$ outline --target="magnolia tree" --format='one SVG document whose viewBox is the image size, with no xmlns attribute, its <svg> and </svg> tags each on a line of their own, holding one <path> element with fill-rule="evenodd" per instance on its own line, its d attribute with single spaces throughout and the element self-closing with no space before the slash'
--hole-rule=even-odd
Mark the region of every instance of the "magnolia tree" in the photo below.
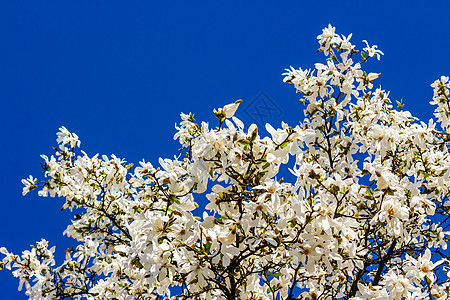
<svg viewBox="0 0 450 300">
<path fill-rule="evenodd" d="M 241 100 L 214 111 L 220 125 L 211 129 L 206 122 L 196 123 L 193 114 L 182 114 L 175 136 L 182 146 L 182 155 L 173 159 L 159 159 L 160 168 L 142 160 L 136 167 L 115 156 L 90 156 L 81 150 L 78 136 L 62 126 L 58 133 L 56 153 L 49 157 L 42 155 L 46 181 L 40 182 L 32 176 L 24 180 L 23 194 L 38 188 L 40 196 L 57 196 L 66 199 L 62 209 L 76 209 L 72 222 L 63 233 L 79 242 L 77 247 L 67 250 L 64 262 L 59 266 L 55 265 L 54 250 L 45 239 L 18 256 L 1 247 L 0 252 L 5 255 L 0 266 L 11 270 L 31 299 L 284 299 L 446 299 L 450 297 L 449 262 L 447 254 L 449 208 L 450 78 L 442 77 L 431 85 L 434 89 L 435 121 L 420 122 L 405 110 L 399 101 L 395 110 L 386 91 L 372 86 L 380 74 L 363 72 L 362 66 L 367 60 L 384 54 L 366 41 L 363 50 L 357 50 L 348 37 L 336 35 L 334 27 L 328 25 L 318 37 L 320 48 L 326 58 L 325 64 L 317 63 L 314 70 L 288 69 L 283 80 L 292 85 L 303 98 L 305 119 L 293 128 L 284 122 L 278 130 L 267 124 L 268 137 L 261 137 L 255 124 L 245 127 L 242 121 L 234 116 Z M 277 177 L 281 166 L 285 166 L 295 177 L 295 182 L 287 183 Z M 206 195 L 207 203 L 199 217 L 193 212 Z"/>
</svg>

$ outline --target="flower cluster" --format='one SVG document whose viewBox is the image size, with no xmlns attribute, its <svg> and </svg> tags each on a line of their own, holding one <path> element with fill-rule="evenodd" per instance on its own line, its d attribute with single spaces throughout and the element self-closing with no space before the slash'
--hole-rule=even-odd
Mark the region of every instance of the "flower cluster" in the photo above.
<svg viewBox="0 0 450 300">
<path fill-rule="evenodd" d="M 339 36 L 330 24 L 318 37 L 321 52 L 326 56 L 326 64 L 317 63 L 314 70 L 287 69 L 283 80 L 295 87 L 305 105 L 305 118 L 294 127 L 282 122 L 280 129 L 267 124 L 266 129 L 270 136 L 262 137 L 256 124 L 246 127 L 235 115 L 241 99 L 214 111 L 221 124 L 214 129 L 207 122 L 197 123 L 193 114 L 182 114 L 175 136 L 182 146 L 183 155 L 169 159 L 159 159 L 159 168 L 144 160 L 136 167 L 114 156 L 91 156 L 80 150 L 79 137 L 62 126 L 58 134 L 56 154 L 44 159 L 45 180 L 41 184 L 32 176 L 24 180 L 24 194 L 38 188 L 41 196 L 57 196 L 65 199 L 63 209 L 76 209 L 76 214 L 64 233 L 78 241 L 78 247 L 66 251 L 66 258 L 60 266 L 55 266 L 52 249 L 44 239 L 19 257 L 0 247 L 3 258 L 0 268 L 15 269 L 13 273 L 26 288 L 29 299 L 248 299 L 436 299 L 450 299 L 449 262 L 446 252 L 448 239 L 450 165 L 448 124 L 450 84 L 446 76 L 433 83 L 437 121 L 420 122 L 408 112 L 394 109 L 387 91 L 373 87 L 373 82 L 382 74 L 363 71 L 364 62 L 372 58 L 380 59 L 383 52 L 368 44 L 361 52 L 350 42 L 351 36 Z M 290 184 L 278 177 L 282 168 L 288 169 L 297 179 Z M 193 211 L 207 202 L 200 217 Z"/>
<path fill-rule="evenodd" d="M 434 90 L 433 100 L 429 103 L 433 105 L 438 105 L 435 111 L 435 115 L 438 120 L 441 124 L 442 127 L 446 130 L 448 130 L 450 126 L 449 115 L 450 117 L 450 98 L 449 100 L 450 92 L 450 84 L 449 77 L 445 76 L 441 76 L 441 78 L 435 81 L 431 86 Z"/>
</svg>

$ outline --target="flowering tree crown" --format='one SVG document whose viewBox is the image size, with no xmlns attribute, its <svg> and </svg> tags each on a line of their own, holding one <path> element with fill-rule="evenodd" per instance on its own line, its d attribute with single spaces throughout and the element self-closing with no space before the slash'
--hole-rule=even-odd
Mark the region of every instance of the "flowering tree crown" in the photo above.
<svg viewBox="0 0 450 300">
<path fill-rule="evenodd" d="M 436 120 L 424 124 L 402 109 L 404 104 L 398 101 L 395 110 L 388 93 L 372 84 L 381 74 L 365 72 L 362 67 L 367 60 L 384 54 L 366 41 L 363 50 L 358 50 L 350 41 L 351 36 L 339 36 L 330 24 L 317 38 L 327 61 L 315 64 L 315 70 L 289 68 L 284 75 L 284 81 L 294 86 L 305 106 L 305 117 L 295 128 L 285 123 L 278 130 L 267 124 L 266 129 L 270 136 L 261 137 L 255 124 L 246 127 L 235 115 L 241 100 L 214 111 L 221 124 L 212 129 L 207 122 L 197 123 L 192 114 L 182 114 L 175 136 L 182 146 L 182 155 L 173 159 L 159 159 L 159 168 L 144 160 L 136 167 L 115 156 L 90 156 L 81 150 L 79 137 L 62 126 L 58 134 L 56 153 L 49 157 L 42 155 L 45 180 L 40 183 L 32 176 L 24 180 L 23 194 L 39 188 L 39 195 L 65 198 L 63 209 L 78 209 L 64 233 L 78 241 L 78 247 L 67 250 L 64 262 L 57 267 L 53 255 L 55 250 L 43 239 L 19 256 L 0 248 L 4 257 L 0 267 L 11 269 L 31 299 L 262 299 L 446 299 L 450 296 L 447 256 L 450 172 L 449 142 L 450 84 L 448 77 L 442 77 L 433 83 Z M 296 180 L 290 184 L 277 178 L 281 165 L 287 165 Z M 201 217 L 193 214 L 203 194 L 208 201 Z"/>
</svg>

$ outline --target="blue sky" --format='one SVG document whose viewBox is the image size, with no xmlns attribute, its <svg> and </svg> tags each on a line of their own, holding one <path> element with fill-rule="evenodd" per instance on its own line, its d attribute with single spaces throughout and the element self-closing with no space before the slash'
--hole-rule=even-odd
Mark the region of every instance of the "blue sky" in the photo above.
<svg viewBox="0 0 450 300">
<path fill-rule="evenodd" d="M 173 157 L 179 147 L 172 139 L 180 112 L 194 112 L 197 120 L 216 122 L 211 110 L 243 98 L 238 115 L 248 126 L 253 120 L 250 103 L 261 94 L 275 110 L 266 120 L 276 126 L 283 120 L 294 126 L 303 118 L 302 107 L 293 88 L 283 83 L 281 73 L 289 66 L 308 68 L 324 59 L 315 51 L 318 47 L 316 37 L 329 22 L 342 34 L 353 33 L 352 42 L 361 47 L 363 38 L 376 45 L 386 54 L 381 61 L 368 64 L 369 71 L 382 73 L 381 83 L 383 88 L 391 91 L 391 101 L 403 98 L 407 109 L 425 121 L 432 117 L 430 84 L 441 75 L 450 75 L 450 25 L 448 21 L 449 1 L 435 1 L 428 5 L 423 1 L 380 1 L 368 1 L 284 1 L 278 4 L 273 1 L 242 2 L 218 1 L 183 2 L 179 1 L 53 1 L 0 1 L 0 10 L 0 155 L 3 159 L 0 175 L 2 184 L 0 230 L 0 244 L 19 254 L 30 245 L 44 237 L 61 252 L 72 243 L 61 234 L 69 222 L 70 213 L 61 213 L 62 199 L 40 198 L 33 192 L 22 198 L 20 180 L 31 174 L 40 175 L 40 154 L 51 155 L 58 128 L 64 126 L 78 134 L 82 141 L 82 148 L 89 154 L 114 154 L 135 163 L 143 159 L 157 164 L 158 157 Z M 17 292 L 18 281 L 6 270 L 0 273 L 0 299 L 26 299 L 23 293 Z"/>
</svg>

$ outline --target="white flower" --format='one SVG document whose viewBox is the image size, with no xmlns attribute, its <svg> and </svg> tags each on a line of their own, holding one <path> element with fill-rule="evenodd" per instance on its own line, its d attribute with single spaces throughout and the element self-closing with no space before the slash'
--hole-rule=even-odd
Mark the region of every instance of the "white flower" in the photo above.
<svg viewBox="0 0 450 300">
<path fill-rule="evenodd" d="M 78 136 L 74 133 L 69 132 L 63 125 L 59 130 L 60 130 L 57 134 L 58 138 L 57 139 L 58 144 L 64 145 L 67 144 L 71 147 L 73 148 L 78 147 L 80 146 L 81 142 L 78 138 Z"/>
<path fill-rule="evenodd" d="M 22 195 L 24 196 L 30 191 L 36 188 L 37 187 L 36 185 L 38 181 L 38 179 L 33 178 L 31 174 L 27 179 L 23 179 L 21 180 L 22 184 L 24 184 Z"/>
<path fill-rule="evenodd" d="M 373 57 L 376 56 L 379 61 L 380 59 L 380 55 L 384 55 L 384 53 L 380 50 L 377 49 L 377 45 L 373 45 L 371 48 L 366 40 L 363 40 L 363 41 L 366 45 L 366 46 L 363 50 L 367 52 L 369 57 Z"/>
<path fill-rule="evenodd" d="M 420 281 L 426 277 L 433 284 L 436 278 L 434 271 L 434 268 L 440 265 L 447 260 L 443 259 L 433 263 L 431 260 L 431 253 L 430 249 L 426 249 L 424 254 L 416 259 L 415 259 L 407 254 L 406 260 L 410 265 L 406 267 L 407 272 L 408 270 L 407 276 L 416 278 Z"/>
<path fill-rule="evenodd" d="M 389 299 L 402 299 L 402 297 L 406 297 L 410 292 L 417 290 L 405 276 L 399 273 L 398 275 L 396 271 L 392 271 L 385 275 L 384 276 L 382 282 L 389 291 Z"/>
<path fill-rule="evenodd" d="M 218 109 L 218 111 L 217 112 L 214 108 L 214 112 L 217 118 L 221 120 L 223 120 L 226 118 L 232 118 L 234 115 L 239 105 L 242 101 L 241 98 L 234 103 L 226 105 L 222 108 Z"/>
<path fill-rule="evenodd" d="M 327 28 L 322 29 L 322 34 L 317 36 L 317 40 L 318 39 L 321 46 L 318 50 L 323 50 L 325 55 L 328 55 L 330 48 L 331 45 L 335 42 L 335 38 L 339 38 L 338 37 L 335 33 L 335 27 L 333 27 L 330 23 Z"/>
<path fill-rule="evenodd" d="M 239 249 L 236 248 L 236 247 L 229 245 L 222 245 L 221 250 L 222 255 L 223 253 L 223 266 L 226 267 L 229 265 L 232 258 L 240 253 Z"/>
</svg>

